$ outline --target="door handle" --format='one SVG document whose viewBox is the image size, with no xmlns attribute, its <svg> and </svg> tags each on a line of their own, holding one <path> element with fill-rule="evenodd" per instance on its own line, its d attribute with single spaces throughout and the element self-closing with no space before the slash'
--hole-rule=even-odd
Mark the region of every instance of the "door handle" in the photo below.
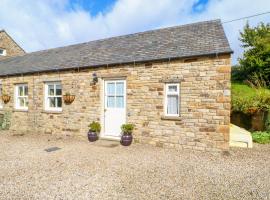
<svg viewBox="0 0 270 200">
<path fill-rule="evenodd" d="M 106 110 L 108 109 L 104 109 L 104 112 L 108 111 Z"/>
</svg>

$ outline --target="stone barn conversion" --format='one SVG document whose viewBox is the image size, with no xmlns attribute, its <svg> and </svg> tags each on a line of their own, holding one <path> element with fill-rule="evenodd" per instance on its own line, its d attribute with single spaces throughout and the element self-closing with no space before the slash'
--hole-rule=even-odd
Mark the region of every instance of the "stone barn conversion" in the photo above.
<svg viewBox="0 0 270 200">
<path fill-rule="evenodd" d="M 135 142 L 151 144 L 162 147 L 185 148 L 212 151 L 227 149 L 229 142 L 230 106 L 230 73 L 231 69 L 230 56 L 232 52 L 221 24 L 220 20 L 213 20 L 122 36 L 25 54 L 0 61 L 0 80 L 1 92 L 6 101 L 1 103 L 0 113 L 10 116 L 10 129 L 17 131 L 29 131 L 39 133 L 78 135 L 86 136 L 89 123 L 93 121 L 99 121 L 102 127 L 101 137 L 105 139 L 120 139 L 120 126 L 124 123 L 133 123 L 136 127 L 133 134 Z M 63 98 L 65 94 L 75 95 L 75 100 L 71 103 L 65 102 Z"/>
<path fill-rule="evenodd" d="M 25 52 L 12 38 L 5 30 L 0 30 L 0 60 L 1 60 L 15 56 L 17 56 L 25 54 Z"/>
</svg>

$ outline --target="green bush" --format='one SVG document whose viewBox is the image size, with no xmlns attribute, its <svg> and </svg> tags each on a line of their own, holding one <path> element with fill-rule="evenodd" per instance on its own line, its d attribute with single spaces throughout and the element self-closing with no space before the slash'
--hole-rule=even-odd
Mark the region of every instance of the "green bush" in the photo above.
<svg viewBox="0 0 270 200">
<path fill-rule="evenodd" d="M 123 124 L 121 127 L 122 133 L 125 134 L 132 134 L 132 132 L 135 126 L 132 124 Z"/>
<path fill-rule="evenodd" d="M 90 127 L 90 131 L 94 132 L 99 133 L 101 129 L 101 126 L 99 122 L 97 122 L 93 121 L 89 126 Z"/>
<path fill-rule="evenodd" d="M 270 143 L 270 132 L 264 132 L 256 131 L 258 132 L 253 132 L 252 135 L 253 141 L 257 143 L 264 144 Z"/>
<path fill-rule="evenodd" d="M 270 90 L 263 88 L 258 88 L 258 89 L 250 87 L 248 85 L 240 83 L 233 83 L 232 86 L 232 110 L 235 111 L 239 111 L 245 113 L 252 113 L 260 110 L 265 111 L 270 110 Z"/>
</svg>

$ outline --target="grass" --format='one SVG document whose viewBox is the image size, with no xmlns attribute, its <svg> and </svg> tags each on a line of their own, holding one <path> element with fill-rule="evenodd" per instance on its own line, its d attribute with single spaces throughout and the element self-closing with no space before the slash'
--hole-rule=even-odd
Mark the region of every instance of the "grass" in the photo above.
<svg viewBox="0 0 270 200">
<path fill-rule="evenodd" d="M 270 143 L 270 132 L 264 132 L 256 131 L 258 132 L 253 132 L 252 135 L 253 141 L 260 144 L 265 144 Z"/>
<path fill-rule="evenodd" d="M 255 95 L 256 97 L 256 89 L 252 88 L 245 84 L 241 83 L 232 83 L 232 96 L 236 97 L 253 98 Z"/>
</svg>

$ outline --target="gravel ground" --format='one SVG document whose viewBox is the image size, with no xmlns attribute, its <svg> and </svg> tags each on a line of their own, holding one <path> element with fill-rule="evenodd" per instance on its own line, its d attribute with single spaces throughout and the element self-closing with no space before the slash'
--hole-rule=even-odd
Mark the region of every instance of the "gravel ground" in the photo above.
<svg viewBox="0 0 270 200">
<path fill-rule="evenodd" d="M 229 153 L 214 154 L 202 152 L 195 152 L 188 150 L 175 150 L 158 148 L 150 146 L 137 144 L 127 147 L 113 145 L 93 144 L 78 138 L 61 138 L 49 135 L 28 134 L 22 136 L 4 132 L 0 132 L 0 199 L 109 199 L 206 199 L 270 199 L 270 145 L 257 145 L 252 149 L 231 149 Z M 60 150 L 49 153 L 43 150 L 56 145 Z"/>
</svg>

